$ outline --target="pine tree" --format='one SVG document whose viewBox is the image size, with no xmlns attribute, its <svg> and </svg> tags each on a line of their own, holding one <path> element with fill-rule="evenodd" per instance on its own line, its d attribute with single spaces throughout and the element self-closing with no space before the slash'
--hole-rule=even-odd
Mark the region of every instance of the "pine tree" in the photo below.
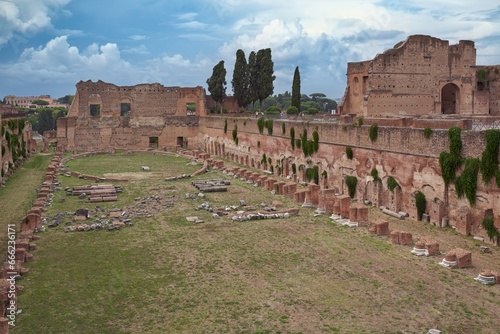
<svg viewBox="0 0 500 334">
<path fill-rule="evenodd" d="M 300 91 L 301 85 L 300 78 L 300 74 L 298 66 L 297 66 L 295 70 L 293 80 L 292 91 L 291 106 L 295 106 L 300 112 L 301 99 L 301 95 Z"/>
<path fill-rule="evenodd" d="M 220 103 L 221 108 L 222 112 L 222 102 L 226 95 L 226 70 L 224 66 L 224 61 L 221 60 L 218 64 L 214 66 L 212 75 L 206 82 L 208 85 L 208 89 L 211 95 L 213 100 Z"/>
<path fill-rule="evenodd" d="M 246 60 L 244 51 L 240 49 L 236 53 L 236 60 L 233 73 L 233 78 L 232 83 L 234 95 L 239 107 L 245 107 L 250 103 L 248 94 L 249 90 L 249 80 L 248 65 Z"/>
</svg>

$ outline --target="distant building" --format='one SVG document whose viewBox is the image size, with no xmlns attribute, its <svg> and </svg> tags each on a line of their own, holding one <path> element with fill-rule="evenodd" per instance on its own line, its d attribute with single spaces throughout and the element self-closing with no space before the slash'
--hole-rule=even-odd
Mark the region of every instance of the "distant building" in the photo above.
<svg viewBox="0 0 500 334">
<path fill-rule="evenodd" d="M 50 95 L 30 96 L 19 96 L 9 95 L 4 97 L 5 104 L 10 105 L 15 107 L 30 108 L 36 108 L 36 105 L 33 104 L 34 101 L 41 100 L 45 101 L 49 103 L 46 107 L 52 108 L 55 107 L 61 107 L 68 108 L 68 105 L 59 103 L 56 99 L 51 98 Z"/>
</svg>

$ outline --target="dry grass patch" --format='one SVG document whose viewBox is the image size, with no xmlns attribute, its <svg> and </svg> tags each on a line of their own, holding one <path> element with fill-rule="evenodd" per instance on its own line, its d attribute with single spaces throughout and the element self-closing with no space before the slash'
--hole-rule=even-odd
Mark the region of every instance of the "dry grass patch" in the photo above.
<svg viewBox="0 0 500 334">
<path fill-rule="evenodd" d="M 124 195 L 114 206 L 123 207 L 134 202 L 133 198 L 161 193 L 175 194 L 177 199 L 173 208 L 158 212 L 149 218 L 134 219 L 134 226 L 113 232 L 63 233 L 59 227 L 43 234 L 30 269 L 29 280 L 24 280 L 25 290 L 19 297 L 23 312 L 13 333 L 422 333 L 431 328 L 439 328 L 447 333 L 497 333 L 500 308 L 500 286 L 482 286 L 471 279 L 483 264 L 493 269 L 500 268 L 500 252 L 496 249 L 483 260 L 473 240 L 456 234 L 449 230 L 434 229 L 414 221 L 391 221 L 391 228 L 410 230 L 415 235 L 431 235 L 441 242 L 443 250 L 457 246 L 474 249 L 473 262 L 477 267 L 464 270 L 451 271 L 438 265 L 439 258 L 419 258 L 410 254 L 411 247 L 391 245 L 388 237 L 370 235 L 366 228 L 349 228 L 336 225 L 326 216 L 313 217 L 313 210 L 301 208 L 299 215 L 288 219 L 262 220 L 235 223 L 226 218 L 213 218 L 210 212 L 194 209 L 205 200 L 214 206 L 237 205 L 242 198 L 250 207 L 279 200 L 285 209 L 299 206 L 288 199 L 233 178 L 227 193 L 207 193 L 205 198 L 187 199 L 184 194 L 197 192 L 188 179 L 167 182 L 144 178 L 124 184 Z M 226 178 L 221 172 L 213 171 L 199 178 Z M 204 220 L 203 224 L 188 223 L 185 218 L 195 215 Z M 186 165 L 186 160 L 164 165 L 176 169 Z M 372 219 L 380 214 L 375 208 L 369 213 Z M 57 203 L 50 210 L 55 213 L 58 209 Z M 70 177 L 62 182 L 75 182 Z"/>
</svg>

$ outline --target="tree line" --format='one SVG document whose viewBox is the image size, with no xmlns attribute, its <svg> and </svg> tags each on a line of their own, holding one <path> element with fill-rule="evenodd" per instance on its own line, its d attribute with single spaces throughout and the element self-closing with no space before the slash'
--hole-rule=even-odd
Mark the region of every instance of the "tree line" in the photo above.
<svg viewBox="0 0 500 334">
<path fill-rule="evenodd" d="M 233 80 L 231 81 L 233 88 L 234 96 L 240 108 L 245 108 L 249 105 L 258 101 L 262 108 L 262 101 L 274 93 L 274 87 L 273 83 L 276 77 L 274 75 L 274 64 L 272 60 L 272 52 L 270 48 L 266 48 L 256 52 L 252 51 L 249 56 L 247 61 L 244 51 L 240 49 L 236 51 L 236 60 L 233 75 Z M 226 70 L 224 67 L 224 61 L 221 60 L 213 69 L 212 76 L 207 79 L 208 89 L 214 100 L 222 106 L 222 102 L 226 96 Z"/>
<path fill-rule="evenodd" d="M 320 112 L 325 112 L 329 113 L 337 109 L 337 102 L 328 98 L 322 93 L 315 93 L 308 95 L 300 94 L 300 73 L 298 65 L 295 69 L 293 80 L 291 93 L 287 92 L 273 96 L 274 90 L 274 64 L 272 60 L 272 53 L 270 48 L 262 49 L 257 52 L 253 51 L 250 53 L 247 61 L 244 51 L 240 49 L 237 50 L 235 64 L 231 83 L 233 90 L 233 96 L 241 110 L 253 111 L 258 110 L 262 111 L 265 110 L 269 113 L 279 113 L 283 110 L 287 110 L 287 114 L 296 114 L 301 113 L 314 114 Z M 227 86 L 226 76 L 227 72 L 224 66 L 224 62 L 222 59 L 218 64 L 214 66 L 211 77 L 207 79 L 208 90 L 216 103 L 220 104 L 221 112 L 223 100 L 227 97 L 226 92 Z M 258 107 L 254 104 L 259 101 Z"/>
</svg>

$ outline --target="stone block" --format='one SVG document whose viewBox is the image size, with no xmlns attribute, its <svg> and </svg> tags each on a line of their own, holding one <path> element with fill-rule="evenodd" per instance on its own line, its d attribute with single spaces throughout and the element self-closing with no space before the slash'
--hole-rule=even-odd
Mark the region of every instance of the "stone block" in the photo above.
<svg viewBox="0 0 500 334">
<path fill-rule="evenodd" d="M 389 224 L 387 221 L 381 220 L 376 220 L 370 224 L 369 231 L 370 233 L 380 235 L 389 235 L 390 233 L 389 228 Z"/>
<path fill-rule="evenodd" d="M 351 198 L 348 196 L 342 196 L 338 198 L 338 199 L 340 206 L 340 214 L 341 218 L 348 219 L 349 217 L 351 201 Z"/>
<path fill-rule="evenodd" d="M 366 207 L 358 207 L 357 210 L 357 218 L 358 226 L 365 226 L 369 224 L 368 215 L 368 208 Z"/>
<path fill-rule="evenodd" d="M 391 239 L 391 243 L 394 244 L 400 244 L 399 235 L 400 237 L 400 232 L 397 230 L 393 230 L 395 231 L 391 231 L 390 235 Z"/>
<path fill-rule="evenodd" d="M 412 245 L 413 243 L 413 241 L 412 234 L 408 232 L 400 232 L 399 237 L 399 241 L 401 245 Z"/>
<path fill-rule="evenodd" d="M 316 206 L 319 204 L 320 192 L 321 188 L 319 185 L 313 184 L 309 184 L 308 186 L 310 193 L 310 203 L 315 206 Z"/>
<path fill-rule="evenodd" d="M 268 179 L 266 185 L 266 189 L 270 191 L 274 190 L 274 184 L 278 181 L 275 179 Z"/>
<path fill-rule="evenodd" d="M 357 222 L 357 216 L 358 208 L 356 207 L 350 207 L 349 212 L 349 221 L 352 222 Z"/>
</svg>

